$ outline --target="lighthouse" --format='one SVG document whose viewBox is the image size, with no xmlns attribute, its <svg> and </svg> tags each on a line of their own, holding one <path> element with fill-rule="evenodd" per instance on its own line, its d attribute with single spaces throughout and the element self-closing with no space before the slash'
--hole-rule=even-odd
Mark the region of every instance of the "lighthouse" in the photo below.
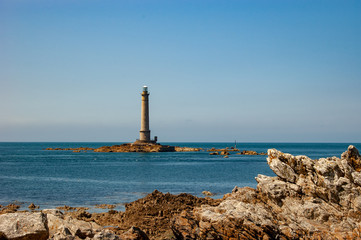
<svg viewBox="0 0 361 240">
<path fill-rule="evenodd" d="M 154 140 L 151 140 L 151 136 L 149 126 L 149 96 L 148 87 L 144 85 L 141 95 L 141 101 L 142 99 L 141 106 L 141 125 L 139 139 L 133 144 L 155 144 L 157 140 L 156 136 Z"/>
</svg>

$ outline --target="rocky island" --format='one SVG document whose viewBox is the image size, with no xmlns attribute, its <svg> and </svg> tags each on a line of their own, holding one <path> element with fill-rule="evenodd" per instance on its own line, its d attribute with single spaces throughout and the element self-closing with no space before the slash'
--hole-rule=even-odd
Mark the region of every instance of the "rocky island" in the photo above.
<svg viewBox="0 0 361 240">
<path fill-rule="evenodd" d="M 142 145 L 130 143 L 125 143 L 125 144 L 109 146 L 104 146 L 97 148 L 86 147 L 70 148 L 47 148 L 44 150 L 53 151 L 62 151 L 85 152 L 89 151 L 98 152 L 190 152 L 207 151 L 211 155 L 229 155 L 232 153 L 236 152 L 237 155 L 268 155 L 262 152 L 260 153 L 250 150 L 244 150 L 242 151 L 238 149 L 231 147 L 232 148 L 225 147 L 227 148 L 217 149 L 213 148 L 206 150 L 202 148 L 186 147 L 176 146 L 162 145 L 158 143 L 156 144 L 142 144 Z"/>
<path fill-rule="evenodd" d="M 186 152 L 199 151 L 203 149 L 199 148 L 183 147 L 157 144 L 141 144 L 125 143 L 125 144 L 109 146 L 105 146 L 98 148 L 81 147 L 77 148 L 47 148 L 44 150 L 55 150 L 66 151 L 81 152 L 85 151 L 102 152 Z"/>
<path fill-rule="evenodd" d="M 200 198 L 187 194 L 172 195 L 155 191 L 143 198 L 125 205 L 125 212 L 120 212 L 113 210 L 103 213 L 90 213 L 83 209 L 62 212 L 56 209 L 27 212 L 19 212 L 15 206 L 9 206 L 1 207 L 0 216 L 0 239 L 70 239 L 254 239 L 360 239 L 361 233 L 361 158 L 357 149 L 350 145 L 340 158 L 332 157 L 313 160 L 306 156 L 295 156 L 272 149 L 268 150 L 267 163 L 277 176 L 273 177 L 259 175 L 255 178 L 258 184 L 256 189 L 245 187 L 241 188 L 235 187 L 231 193 L 224 195 L 223 199 Z"/>
</svg>

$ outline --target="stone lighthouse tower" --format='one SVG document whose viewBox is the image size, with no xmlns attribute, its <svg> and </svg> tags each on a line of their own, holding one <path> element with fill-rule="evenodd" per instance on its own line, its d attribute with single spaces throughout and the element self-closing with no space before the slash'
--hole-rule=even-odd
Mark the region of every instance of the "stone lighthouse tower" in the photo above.
<svg viewBox="0 0 361 240">
<path fill-rule="evenodd" d="M 134 143 L 137 144 L 155 144 L 157 140 L 156 136 L 154 140 L 151 140 L 150 134 L 149 123 L 149 96 L 148 87 L 144 86 L 141 94 L 142 98 L 141 109 L 141 124 L 140 135 L 139 139 Z"/>
</svg>

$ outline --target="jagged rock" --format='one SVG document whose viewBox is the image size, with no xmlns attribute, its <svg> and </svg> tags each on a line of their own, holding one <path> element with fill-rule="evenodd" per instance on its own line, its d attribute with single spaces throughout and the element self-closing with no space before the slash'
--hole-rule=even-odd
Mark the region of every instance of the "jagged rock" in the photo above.
<svg viewBox="0 0 361 240">
<path fill-rule="evenodd" d="M 84 239 L 87 237 L 92 238 L 98 232 L 102 230 L 101 226 L 93 222 L 88 222 L 76 219 L 70 216 L 65 216 L 65 217 L 48 213 L 47 215 L 49 235 L 55 239 L 63 237 L 69 237 L 67 236 L 78 237 Z"/>
<path fill-rule="evenodd" d="M 48 232 L 46 228 L 46 216 L 42 213 L 17 212 L 15 213 L 9 213 L 0 215 L 0 231 L 5 235 L 7 239 L 11 240 L 12 239 L 40 240 L 44 240 L 48 238 Z"/>
<path fill-rule="evenodd" d="M 223 155 L 230 155 L 230 153 L 226 150 L 223 151 L 222 150 L 220 154 Z"/>
<path fill-rule="evenodd" d="M 98 204 L 94 207 L 104 209 L 112 209 L 116 207 L 116 205 L 110 204 Z"/>
<path fill-rule="evenodd" d="M 352 145 L 351 144 L 348 148 L 348 150 L 341 155 L 341 159 L 346 159 L 348 163 L 355 171 L 360 172 L 361 170 L 361 158 L 358 150 Z"/>
<path fill-rule="evenodd" d="M 193 212 L 189 211 L 183 210 L 180 214 L 172 218 L 170 222 L 171 227 L 176 239 L 196 239 L 199 234 L 198 229 L 198 223 L 194 218 Z"/>
<path fill-rule="evenodd" d="M 0 214 L 10 213 L 14 213 L 14 212 L 18 211 L 18 210 L 20 207 L 20 205 L 14 203 L 10 203 L 12 204 L 8 204 L 7 206 L 2 206 L 0 209 Z"/>
<path fill-rule="evenodd" d="M 33 203 L 32 203 L 27 207 L 31 210 L 34 210 L 39 208 L 39 206 L 37 206 Z"/>
<path fill-rule="evenodd" d="M 139 228 L 133 226 L 126 232 L 121 235 L 121 239 L 124 240 L 149 240 L 148 236 Z"/>
<path fill-rule="evenodd" d="M 41 212 L 45 214 L 51 214 L 55 216 L 63 218 L 64 215 L 63 212 L 59 211 L 61 210 L 55 209 L 43 209 Z"/>
<path fill-rule="evenodd" d="M 236 154 L 243 155 L 267 155 L 267 154 L 263 152 L 257 153 L 256 151 L 248 150 L 244 150 Z"/>
<path fill-rule="evenodd" d="M 341 159 L 336 157 L 313 160 L 305 156 L 294 156 L 272 149 L 268 150 L 268 164 L 277 176 L 271 177 L 260 175 L 256 177 L 258 184 L 256 190 L 247 187 L 243 188 L 236 187 L 230 194 L 226 194 L 219 206 L 210 206 L 204 205 L 191 211 L 186 211 L 172 219 L 171 226 L 178 238 L 191 239 L 296 239 L 359 239 L 361 235 L 361 161 L 360 154 L 354 146 L 349 146 L 347 151 L 341 155 Z"/>
<path fill-rule="evenodd" d="M 103 229 L 102 231 L 94 235 L 93 239 L 96 240 L 120 240 L 122 239 L 111 231 L 107 229 Z"/>
<path fill-rule="evenodd" d="M 71 216 L 67 216 L 57 209 L 48 209 L 41 212 L 25 212 L 9 213 L 0 215 L 0 233 L 2 234 L 0 239 L 29 240 L 43 240 L 47 239 L 56 240 L 69 240 L 92 239 L 116 240 L 120 238 L 111 231 L 102 227 L 94 222 L 88 222 L 76 219 Z"/>
<path fill-rule="evenodd" d="M 198 207 L 205 204 L 215 206 L 222 200 L 209 198 L 210 197 L 202 198 L 196 197 L 190 194 L 183 193 L 178 195 L 173 195 L 169 193 L 162 193 L 156 190 L 153 193 L 149 194 L 145 197 L 125 205 L 125 212 L 111 211 L 103 213 L 92 213 L 90 218 L 81 217 L 74 212 L 67 212 L 66 215 L 70 215 L 88 221 L 93 221 L 103 226 L 106 226 L 118 235 L 123 239 L 126 236 L 123 236 L 124 232 L 129 230 L 133 226 L 135 226 L 142 230 L 150 239 L 176 239 L 176 234 L 171 230 L 170 221 L 174 215 L 179 215 L 184 210 L 192 211 L 194 207 Z"/>
<path fill-rule="evenodd" d="M 208 191 L 203 191 L 202 194 L 206 196 L 214 196 L 214 194 L 212 192 Z"/>
<path fill-rule="evenodd" d="M 7 239 L 6 235 L 2 232 L 0 232 L 0 240 L 7 240 Z"/>
<path fill-rule="evenodd" d="M 298 160 L 295 160 L 293 156 L 289 154 L 284 154 L 274 149 L 272 149 L 268 151 L 268 156 L 267 161 L 271 169 L 281 178 L 289 182 L 295 183 L 294 182 L 296 181 L 297 177 L 297 176 L 290 164 L 295 162 Z"/>
</svg>

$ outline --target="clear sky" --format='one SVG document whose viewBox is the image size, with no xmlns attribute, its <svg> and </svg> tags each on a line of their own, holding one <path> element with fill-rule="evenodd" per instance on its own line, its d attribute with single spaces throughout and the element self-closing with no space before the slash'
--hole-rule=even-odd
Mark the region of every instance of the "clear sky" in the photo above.
<svg viewBox="0 0 361 240">
<path fill-rule="evenodd" d="M 337 0 L 271 0 L 104 0 L 0 0 L 0 141 L 132 141 L 138 138 L 140 126 L 141 89 L 143 85 L 148 85 L 150 93 L 150 125 L 152 136 L 157 135 L 160 142 L 173 141 L 305 142 L 361 142 L 361 1 Z"/>
</svg>

